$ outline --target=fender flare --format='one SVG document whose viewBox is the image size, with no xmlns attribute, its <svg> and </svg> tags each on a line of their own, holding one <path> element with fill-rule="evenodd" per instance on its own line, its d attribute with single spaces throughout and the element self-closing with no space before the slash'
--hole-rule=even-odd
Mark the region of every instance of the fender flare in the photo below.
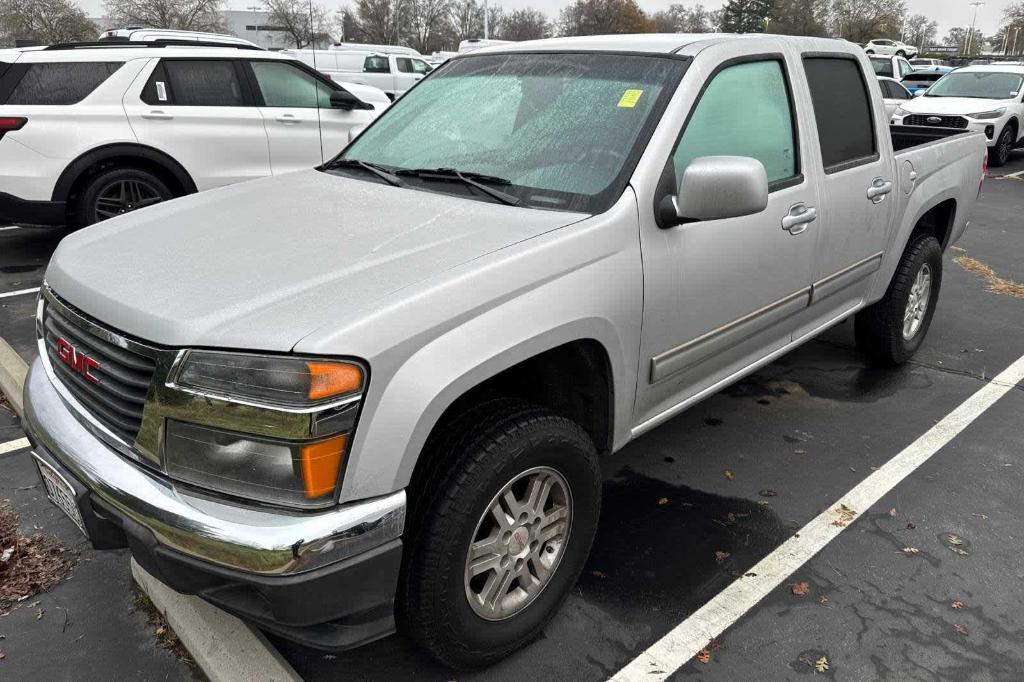
<svg viewBox="0 0 1024 682">
<path fill-rule="evenodd" d="M 172 175 L 187 194 L 195 193 L 197 188 L 192 178 L 182 165 L 164 152 L 148 146 L 135 143 L 113 143 L 96 148 L 83 154 L 70 163 L 60 175 L 55 185 L 51 199 L 55 201 L 66 202 L 75 183 L 88 168 L 105 160 L 118 157 L 134 157 L 158 164 Z"/>
</svg>

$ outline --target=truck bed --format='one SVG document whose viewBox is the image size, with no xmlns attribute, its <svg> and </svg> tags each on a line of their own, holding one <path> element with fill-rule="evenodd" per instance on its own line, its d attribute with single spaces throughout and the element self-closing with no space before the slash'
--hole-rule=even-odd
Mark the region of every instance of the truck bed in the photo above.
<svg viewBox="0 0 1024 682">
<path fill-rule="evenodd" d="M 889 127 L 894 151 L 898 152 L 915 147 L 927 144 L 950 137 L 967 134 L 972 131 L 955 128 L 892 125 Z"/>
</svg>

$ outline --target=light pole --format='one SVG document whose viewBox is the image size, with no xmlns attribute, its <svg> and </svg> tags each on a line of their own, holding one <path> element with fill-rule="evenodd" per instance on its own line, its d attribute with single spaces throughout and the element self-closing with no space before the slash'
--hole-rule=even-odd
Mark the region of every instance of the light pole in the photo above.
<svg viewBox="0 0 1024 682">
<path fill-rule="evenodd" d="M 971 48 L 978 10 L 978 8 L 984 5 L 985 3 L 978 0 L 977 1 L 969 3 L 970 6 L 974 7 L 974 11 L 971 26 L 966 43 L 964 55 L 969 57 Z"/>
<path fill-rule="evenodd" d="M 1017 39 L 1019 31 L 1019 27 L 1014 30 L 1014 37 L 1011 49 L 1011 54 L 1016 55 L 1016 51 Z"/>
<path fill-rule="evenodd" d="M 483 7 L 484 5 L 484 38 L 485 40 L 489 39 L 489 15 L 488 0 L 484 0 Z"/>
</svg>

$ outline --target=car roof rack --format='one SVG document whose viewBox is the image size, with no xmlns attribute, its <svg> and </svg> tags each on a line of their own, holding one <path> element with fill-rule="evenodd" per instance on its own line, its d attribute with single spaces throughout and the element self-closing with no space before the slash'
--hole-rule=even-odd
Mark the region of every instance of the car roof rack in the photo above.
<svg viewBox="0 0 1024 682">
<path fill-rule="evenodd" d="M 264 50 L 260 46 L 212 41 L 199 41 L 179 39 L 160 39 L 152 41 L 132 41 L 116 40 L 91 41 L 60 43 L 45 47 L 44 50 L 69 50 L 83 48 L 94 48 L 98 47 L 117 48 L 133 47 L 142 48 L 187 47 L 210 47 L 231 48 L 245 50 Z"/>
</svg>

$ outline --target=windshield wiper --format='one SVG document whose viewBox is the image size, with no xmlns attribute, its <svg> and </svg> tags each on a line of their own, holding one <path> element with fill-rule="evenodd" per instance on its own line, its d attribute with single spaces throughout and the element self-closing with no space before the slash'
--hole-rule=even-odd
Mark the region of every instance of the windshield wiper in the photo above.
<svg viewBox="0 0 1024 682">
<path fill-rule="evenodd" d="M 436 169 L 399 169 L 395 171 L 395 175 L 409 175 L 424 178 L 435 178 L 445 180 L 456 179 L 483 192 L 507 205 L 517 206 L 522 203 L 520 199 L 512 195 L 489 186 L 485 183 L 503 185 L 512 184 L 509 180 L 494 176 L 470 172 L 462 172 L 456 169 L 448 168 L 438 168 Z"/>
<path fill-rule="evenodd" d="M 393 173 L 380 166 L 357 159 L 341 158 L 330 162 L 325 166 L 327 169 L 336 168 L 360 168 L 374 174 L 387 182 L 393 186 L 400 187 L 404 187 L 407 185 L 398 177 Z"/>
</svg>

